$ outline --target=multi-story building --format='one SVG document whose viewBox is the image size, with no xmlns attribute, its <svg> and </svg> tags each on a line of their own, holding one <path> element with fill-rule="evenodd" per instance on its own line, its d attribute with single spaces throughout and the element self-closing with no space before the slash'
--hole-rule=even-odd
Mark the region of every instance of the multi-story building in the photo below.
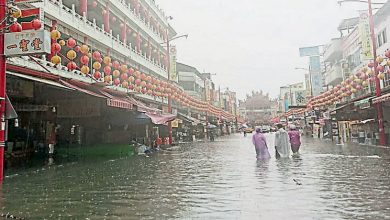
<svg viewBox="0 0 390 220">
<path fill-rule="evenodd" d="M 303 82 L 299 82 L 301 83 L 290 84 L 290 85 L 280 87 L 280 91 L 278 105 L 278 111 L 281 112 L 286 112 L 288 111 L 290 106 L 301 106 L 305 105 L 306 101 L 306 90 Z"/>
<path fill-rule="evenodd" d="M 205 80 L 202 74 L 194 67 L 181 63 L 177 62 L 178 81 L 179 85 L 184 89 L 187 94 L 194 98 L 205 101 L 206 90 L 205 89 Z"/>
</svg>

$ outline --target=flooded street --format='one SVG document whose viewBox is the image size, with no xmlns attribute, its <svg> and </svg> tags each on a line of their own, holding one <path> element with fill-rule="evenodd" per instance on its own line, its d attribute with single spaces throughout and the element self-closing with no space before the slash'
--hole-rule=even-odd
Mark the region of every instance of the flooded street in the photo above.
<svg viewBox="0 0 390 220">
<path fill-rule="evenodd" d="M 214 142 L 175 146 L 148 157 L 136 156 L 113 160 L 70 163 L 21 172 L 7 177 L 2 188 L 0 202 L 3 213 L 9 213 L 28 219 L 284 219 L 390 219 L 390 164 L 389 149 L 363 146 L 335 146 L 330 142 L 314 139 L 304 139 L 300 158 L 278 160 L 274 159 L 274 148 L 270 147 L 271 161 L 256 161 L 254 148 L 251 143 L 251 136 L 244 137 L 238 133 L 227 137 L 219 138 Z M 269 146 L 273 145 L 273 135 L 268 134 Z"/>
</svg>

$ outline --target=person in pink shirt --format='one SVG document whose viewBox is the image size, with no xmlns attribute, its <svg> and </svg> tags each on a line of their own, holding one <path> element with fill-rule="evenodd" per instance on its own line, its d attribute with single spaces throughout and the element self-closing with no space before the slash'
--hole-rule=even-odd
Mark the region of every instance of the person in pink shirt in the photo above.
<svg viewBox="0 0 390 220">
<path fill-rule="evenodd" d="M 291 125 L 290 128 L 290 130 L 288 132 L 291 148 L 292 151 L 295 156 L 297 153 L 298 155 L 301 144 L 300 136 L 300 132 L 297 130 L 295 125 Z"/>
<path fill-rule="evenodd" d="M 257 157 L 257 159 L 269 159 L 270 157 L 265 136 L 261 133 L 261 129 L 260 128 L 256 128 L 255 133 L 252 137 L 252 141 L 255 146 L 256 153 Z"/>
</svg>

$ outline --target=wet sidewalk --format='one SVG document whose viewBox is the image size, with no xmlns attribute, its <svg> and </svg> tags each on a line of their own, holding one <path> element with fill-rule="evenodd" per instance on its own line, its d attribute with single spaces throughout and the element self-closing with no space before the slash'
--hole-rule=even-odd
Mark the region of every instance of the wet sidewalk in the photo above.
<svg viewBox="0 0 390 220">
<path fill-rule="evenodd" d="M 234 134 L 217 139 L 213 142 L 205 142 L 173 146 L 148 157 L 136 156 L 119 159 L 72 163 L 28 171 L 6 178 L 0 197 L 0 202 L 3 212 L 9 212 L 28 219 L 284 219 L 390 219 L 390 162 L 389 149 L 376 147 L 356 145 L 337 146 L 330 142 L 311 138 L 304 138 L 300 158 L 278 160 L 274 159 L 273 134 L 267 134 L 272 158 L 268 161 L 257 161 L 251 141 L 251 135 Z"/>
</svg>

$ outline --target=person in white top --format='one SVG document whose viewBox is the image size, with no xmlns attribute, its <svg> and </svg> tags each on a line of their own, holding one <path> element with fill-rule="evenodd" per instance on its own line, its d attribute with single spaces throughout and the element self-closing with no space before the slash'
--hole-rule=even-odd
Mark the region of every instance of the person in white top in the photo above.
<svg viewBox="0 0 390 220">
<path fill-rule="evenodd" d="M 275 146 L 276 158 L 288 158 L 290 154 L 289 139 L 289 137 L 287 131 L 284 129 L 282 124 L 277 124 L 278 131 L 276 132 L 275 137 Z"/>
</svg>

